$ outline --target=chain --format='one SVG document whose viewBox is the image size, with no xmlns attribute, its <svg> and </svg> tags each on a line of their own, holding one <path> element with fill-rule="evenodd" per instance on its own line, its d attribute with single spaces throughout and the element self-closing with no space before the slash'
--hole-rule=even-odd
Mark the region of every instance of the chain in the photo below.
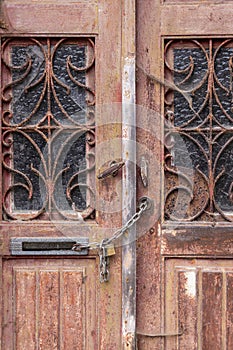
<svg viewBox="0 0 233 350">
<path fill-rule="evenodd" d="M 100 272 L 100 282 L 105 282 L 109 280 L 109 268 L 108 270 L 109 262 L 109 257 L 107 251 L 107 247 L 111 246 L 117 240 L 130 228 L 140 219 L 144 212 L 150 208 L 151 204 L 151 200 L 147 197 L 143 197 L 139 202 L 139 210 L 126 222 L 124 226 L 117 230 L 111 237 L 102 239 L 101 243 L 97 242 L 91 242 L 87 244 L 79 244 L 81 243 L 76 244 L 71 248 L 75 251 L 80 251 L 83 249 L 98 249 L 99 251 L 100 264 L 99 268 Z"/>
<path fill-rule="evenodd" d="M 144 212 L 149 208 L 151 204 L 151 200 L 147 197 L 143 197 L 140 201 L 139 206 L 139 211 L 134 214 L 126 223 L 125 225 L 118 230 L 109 238 L 105 238 L 100 242 L 91 242 L 87 244 L 83 244 L 79 243 L 74 245 L 71 249 L 75 251 L 80 251 L 83 249 L 99 249 L 112 243 L 118 239 L 130 228 L 139 220 Z"/>
<path fill-rule="evenodd" d="M 139 211 L 134 214 L 126 223 L 123 227 L 115 232 L 112 237 L 105 239 L 104 238 L 102 242 L 106 245 L 110 244 L 113 242 L 118 239 L 131 227 L 139 220 L 144 212 L 145 211 L 148 209 L 150 202 L 149 202 L 150 200 L 146 197 L 144 197 L 139 205 Z"/>
</svg>

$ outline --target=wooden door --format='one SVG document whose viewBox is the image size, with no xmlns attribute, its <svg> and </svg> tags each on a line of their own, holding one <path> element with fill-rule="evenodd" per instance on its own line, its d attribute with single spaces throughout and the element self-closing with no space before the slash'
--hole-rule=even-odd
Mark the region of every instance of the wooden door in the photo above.
<svg viewBox="0 0 233 350">
<path fill-rule="evenodd" d="M 121 107 L 112 112 L 110 105 L 121 102 L 121 1 L 46 1 L 7 0 L 2 2 L 1 15 L 1 156 L 2 160 L 1 177 L 1 263 L 1 349 L 7 350 L 40 349 L 88 349 L 121 349 L 121 257 L 119 248 L 111 259 L 111 277 L 108 283 L 100 284 L 98 249 L 75 251 L 71 250 L 74 243 L 100 242 L 105 237 L 112 234 L 121 222 L 121 210 L 111 210 L 111 193 L 118 194 L 117 200 L 121 203 L 119 176 L 101 182 L 97 180 L 97 175 L 108 166 L 111 160 L 121 159 L 121 147 L 116 145 L 105 147 L 112 139 L 120 139 Z M 101 108 L 106 103 L 107 109 Z"/>
<path fill-rule="evenodd" d="M 138 332 L 138 349 L 164 349 L 168 350 L 181 349 L 231 349 L 233 328 L 232 299 L 233 276 L 232 175 L 232 62 L 233 46 L 231 21 L 233 10 L 233 1 L 178 1 L 174 0 L 154 1 L 137 1 L 138 26 L 137 35 L 137 69 L 138 75 L 137 102 L 144 114 L 142 123 L 142 113 L 138 115 L 138 144 L 142 146 L 138 156 L 138 163 L 142 156 L 147 157 L 149 178 L 147 188 L 139 183 L 139 194 L 147 194 L 154 199 L 154 224 L 140 228 L 141 237 L 138 244 L 137 332 Z"/>
</svg>

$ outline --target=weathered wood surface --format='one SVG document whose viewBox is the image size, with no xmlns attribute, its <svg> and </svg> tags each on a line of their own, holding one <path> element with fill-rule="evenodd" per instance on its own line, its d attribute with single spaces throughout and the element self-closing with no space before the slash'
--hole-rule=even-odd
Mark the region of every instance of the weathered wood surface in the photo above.
<svg viewBox="0 0 233 350">
<path fill-rule="evenodd" d="M 118 177 L 101 182 L 95 178 L 96 202 L 96 220 L 79 224 L 71 222 L 1 222 L 1 251 L 3 258 L 3 285 L 1 290 L 3 297 L 3 325 L 2 350 L 31 348 L 42 349 L 120 349 L 122 345 L 121 328 L 122 315 L 121 268 L 121 251 L 116 248 L 116 255 L 111 258 L 111 280 L 105 284 L 100 284 L 98 267 L 99 261 L 97 250 L 91 251 L 88 257 L 83 259 L 68 257 L 56 258 L 9 258 L 10 237 L 60 237 L 64 235 L 89 237 L 90 241 L 101 241 L 104 237 L 109 236 L 121 225 L 121 172 Z M 88 1 L 67 1 L 47 0 L 29 2 L 25 0 L 5 0 L 2 4 L 2 17 L 6 27 L 0 29 L 2 35 L 26 37 L 47 36 L 54 37 L 80 36 L 91 37 L 95 42 L 96 49 L 95 66 L 96 108 L 96 175 L 110 161 L 121 158 L 121 100 L 122 96 L 121 47 L 122 38 L 121 25 L 122 10 L 120 1 L 114 2 L 110 0 Z M 111 206 L 114 198 L 118 206 L 116 212 Z M 114 103 L 118 107 L 113 109 Z"/>
<path fill-rule="evenodd" d="M 31 3 L 27 1 L 4 1 L 2 5 L 2 14 L 5 24 L 5 30 L 3 27 L 2 32 L 8 32 L 16 34 L 16 35 L 29 33 L 44 34 L 50 33 L 57 34 L 89 34 L 98 33 L 98 8 L 96 2 L 86 2 L 74 3 L 65 2 L 53 3 L 52 1 L 46 2 L 35 2 Z M 70 11 L 71 5 L 72 7 L 72 11 Z"/>
<path fill-rule="evenodd" d="M 162 250 L 162 254 L 167 255 L 182 255 L 197 255 L 204 256 L 202 255 L 219 257 L 223 256 L 227 257 L 231 257 L 233 253 L 233 229 L 230 227 L 219 227 L 211 228 L 211 226 L 207 227 L 202 226 L 196 227 L 183 227 L 176 228 L 164 229 L 164 231 L 161 240 Z"/>
<path fill-rule="evenodd" d="M 98 322 L 97 305 L 99 301 L 98 290 L 95 274 L 97 268 L 95 259 L 77 260 L 79 259 L 11 259 L 3 261 L 3 328 L 2 345 L 3 349 L 62 349 L 87 349 L 96 348 L 98 343 L 98 332 L 96 328 L 96 323 Z"/>
<path fill-rule="evenodd" d="M 148 111 L 148 120 L 141 121 L 142 114 L 138 112 L 137 121 L 138 126 L 137 141 L 140 146 L 137 160 L 138 164 L 145 148 L 154 154 L 154 159 L 149 157 L 149 186 L 146 190 L 139 181 L 138 186 L 138 196 L 144 195 L 155 196 L 155 206 L 158 211 L 153 224 L 144 223 L 147 228 L 147 233 L 140 237 L 137 248 L 137 314 L 138 344 L 139 350 L 166 349 L 228 349 L 232 348 L 232 316 L 231 301 L 233 254 L 232 237 L 233 233 L 232 224 L 224 225 L 217 223 L 212 226 L 206 223 L 163 225 L 163 203 L 164 199 L 163 190 L 163 134 L 164 110 L 164 92 L 165 86 L 162 82 L 164 78 L 164 51 L 165 40 L 176 38 L 219 37 L 232 37 L 231 14 L 233 10 L 233 5 L 232 1 L 222 2 L 178 1 L 172 0 L 158 1 L 137 1 L 137 103 Z M 178 333 L 183 330 L 183 336 L 163 336 L 161 335 Z M 152 335 L 143 337 L 142 333 Z"/>
<path fill-rule="evenodd" d="M 193 350 L 204 349 L 208 349 L 210 346 L 215 349 L 230 349 L 232 345 L 232 311 L 231 307 L 232 303 L 232 278 L 233 266 L 231 260 L 217 259 L 219 260 L 207 259 L 164 259 L 166 275 L 165 282 L 165 302 L 166 308 L 165 319 L 166 329 L 177 329 L 184 333 L 179 337 L 167 338 L 165 349 L 187 349 L 188 344 Z"/>
<path fill-rule="evenodd" d="M 135 10 L 135 0 L 125 0 L 122 13 L 122 92 L 122 158 L 126 162 L 126 166 L 123 170 L 122 187 L 122 221 L 123 225 L 135 214 L 136 210 L 136 114 L 135 77 L 136 51 L 135 42 L 136 38 L 135 27 L 136 23 Z M 125 236 L 122 240 L 122 337 L 123 349 L 136 350 L 136 227 L 134 226 L 127 231 Z"/>
</svg>

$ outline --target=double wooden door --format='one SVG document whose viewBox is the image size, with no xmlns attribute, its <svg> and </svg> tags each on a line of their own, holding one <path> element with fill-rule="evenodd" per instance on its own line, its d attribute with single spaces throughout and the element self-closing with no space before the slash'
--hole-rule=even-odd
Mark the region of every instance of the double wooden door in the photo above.
<svg viewBox="0 0 233 350">
<path fill-rule="evenodd" d="M 137 257 L 138 288 L 137 303 L 138 316 L 137 323 L 139 349 L 232 349 L 232 289 L 233 283 L 232 238 L 233 234 L 232 221 L 232 56 L 233 49 L 231 16 L 233 9 L 233 3 L 229 1 L 178 1 L 174 0 L 154 1 L 137 1 L 137 67 L 138 71 L 137 86 L 137 103 L 148 109 L 147 116 L 140 125 L 140 113 L 138 117 L 138 126 L 145 132 L 138 132 L 138 143 L 144 145 L 150 155 L 149 162 L 153 164 L 152 155 L 156 158 L 153 170 L 149 171 L 148 195 L 155 193 L 157 202 L 154 213 L 157 225 L 153 225 L 139 242 Z M 139 191 L 146 193 L 142 186 Z"/>
<path fill-rule="evenodd" d="M 231 16 L 233 9 L 233 2 L 154 0 L 113 2 L 109 0 L 48 1 L 4 0 L 1 9 L 1 155 L 2 159 L 1 216 L 1 346 L 3 350 L 18 349 L 148 349 L 232 349 L 232 333 L 233 238 L 232 219 L 232 67 L 233 46 Z M 115 252 L 110 248 L 109 281 L 101 283 L 98 243 L 118 232 L 132 215 L 141 196 L 150 198 L 150 207 L 137 222 L 137 229 L 133 225 L 124 231 L 124 240 L 115 241 Z M 97 176 L 115 164 L 119 165 L 117 176 Z M 72 251 L 74 244 L 83 246 Z"/>
</svg>

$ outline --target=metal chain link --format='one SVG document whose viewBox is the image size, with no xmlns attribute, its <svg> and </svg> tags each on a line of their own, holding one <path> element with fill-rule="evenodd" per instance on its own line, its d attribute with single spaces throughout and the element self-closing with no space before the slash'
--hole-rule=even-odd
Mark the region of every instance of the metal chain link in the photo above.
<svg viewBox="0 0 233 350">
<path fill-rule="evenodd" d="M 110 244 L 121 237 L 124 233 L 138 221 L 141 217 L 145 210 L 146 211 L 148 209 L 149 205 L 149 198 L 145 197 L 144 197 L 139 205 L 139 211 L 134 214 L 126 223 L 123 227 L 115 232 L 112 237 L 105 239 L 101 242 L 104 242 L 104 245 L 106 245 Z"/>
<path fill-rule="evenodd" d="M 107 250 L 107 247 L 113 246 L 114 248 L 113 242 L 120 238 L 123 234 L 139 220 L 143 214 L 151 205 L 151 201 L 148 197 L 143 197 L 139 202 L 139 211 L 134 214 L 126 223 L 126 224 L 118 230 L 109 238 L 105 238 L 100 242 L 92 242 L 88 244 L 75 244 L 72 249 L 73 250 L 77 251 L 84 249 L 98 249 L 99 259 L 100 259 L 99 270 L 99 274 L 100 282 L 103 283 L 109 281 L 109 258 Z"/>
<path fill-rule="evenodd" d="M 109 238 L 105 238 L 100 242 L 91 242 L 87 244 L 83 244 L 79 243 L 74 245 L 71 250 L 78 251 L 79 251 L 83 249 L 101 249 L 112 243 L 118 239 L 130 228 L 139 220 L 144 212 L 149 208 L 151 204 L 151 200 L 147 197 L 143 197 L 140 201 L 139 207 L 139 211 L 134 214 L 126 223 L 124 226 L 119 229 Z"/>
</svg>

